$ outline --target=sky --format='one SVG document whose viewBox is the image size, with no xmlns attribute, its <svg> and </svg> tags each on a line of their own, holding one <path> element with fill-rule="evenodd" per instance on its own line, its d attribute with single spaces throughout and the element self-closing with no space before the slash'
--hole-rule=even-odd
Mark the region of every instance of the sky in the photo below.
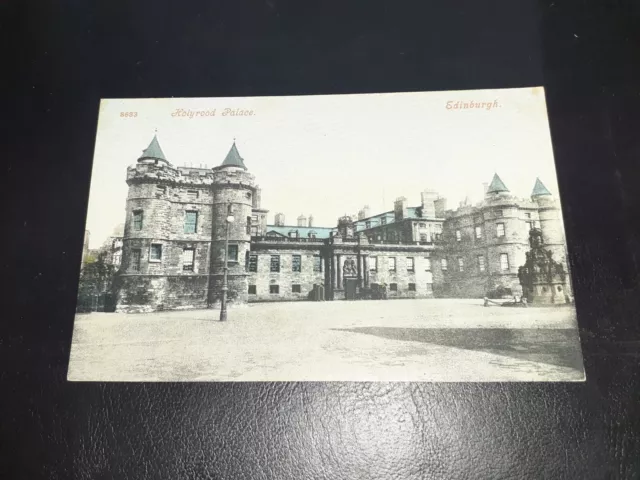
<svg viewBox="0 0 640 480">
<path fill-rule="evenodd" d="M 335 227 L 339 216 L 356 213 L 368 204 L 372 215 L 393 209 L 393 201 L 400 196 L 406 196 L 410 207 L 420 205 L 420 191 L 431 188 L 448 199 L 448 208 L 454 208 L 467 197 L 475 204 L 483 198 L 483 187 L 497 172 L 514 196 L 529 197 L 537 176 L 555 196 L 558 191 L 543 88 L 348 95 L 224 98 L 109 99 L 101 101 L 94 157 L 87 220 L 91 248 L 98 248 L 125 220 L 126 168 L 134 164 L 156 133 L 166 157 L 175 166 L 217 166 L 223 161 L 234 140 L 246 166 L 262 189 L 262 207 L 269 210 L 268 223 L 278 211 L 285 214 L 287 224 L 296 224 L 297 216 L 313 214 L 316 226 Z M 481 108 L 454 108 L 457 102 L 484 104 Z M 122 112 L 136 112 L 126 117 Z"/>
</svg>

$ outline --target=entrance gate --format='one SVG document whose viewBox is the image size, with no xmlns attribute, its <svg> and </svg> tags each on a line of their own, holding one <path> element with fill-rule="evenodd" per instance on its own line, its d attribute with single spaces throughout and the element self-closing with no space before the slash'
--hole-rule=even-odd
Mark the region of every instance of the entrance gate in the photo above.
<svg viewBox="0 0 640 480">
<path fill-rule="evenodd" d="M 353 278 L 349 278 L 345 279 L 345 296 L 346 300 L 355 300 L 357 297 L 357 279 Z"/>
</svg>

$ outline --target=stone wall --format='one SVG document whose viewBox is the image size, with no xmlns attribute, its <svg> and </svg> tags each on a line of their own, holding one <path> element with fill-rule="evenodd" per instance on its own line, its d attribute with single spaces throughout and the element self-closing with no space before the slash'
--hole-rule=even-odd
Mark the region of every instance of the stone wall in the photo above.
<svg viewBox="0 0 640 480">
<path fill-rule="evenodd" d="M 257 272 L 249 272 L 248 285 L 256 286 L 256 293 L 248 295 L 248 302 L 269 301 L 290 301 L 307 300 L 315 284 L 325 284 L 325 260 L 321 260 L 322 271 L 314 272 L 314 255 L 321 255 L 321 243 L 314 247 L 305 249 L 293 248 L 268 248 L 251 251 L 250 255 L 258 255 Z M 280 255 L 280 272 L 270 272 L 271 255 Z M 301 272 L 293 272 L 293 255 L 301 255 Z M 279 285 L 279 293 L 270 293 L 270 285 Z M 300 293 L 293 293 L 293 285 L 300 285 Z"/>
<path fill-rule="evenodd" d="M 401 252 L 377 252 L 369 254 L 369 262 L 368 281 L 369 285 L 376 284 L 386 284 L 388 298 L 433 298 L 434 284 L 435 279 L 433 273 L 434 265 L 429 265 L 427 254 L 421 254 Z M 372 257 L 377 257 L 377 270 L 372 269 L 373 264 Z M 391 258 L 396 258 L 396 270 L 391 270 L 392 262 Z M 414 258 L 414 270 L 409 270 L 410 263 L 409 258 Z M 415 285 L 415 290 L 410 290 L 410 284 Z M 396 289 L 392 290 L 393 285 Z"/>
</svg>

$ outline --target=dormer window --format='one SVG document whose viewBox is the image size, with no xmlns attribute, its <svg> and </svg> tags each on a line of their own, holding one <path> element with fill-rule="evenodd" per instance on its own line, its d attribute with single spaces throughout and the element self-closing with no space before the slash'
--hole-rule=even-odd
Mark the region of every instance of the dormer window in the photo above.
<svg viewBox="0 0 640 480">
<path fill-rule="evenodd" d="M 290 231 L 289 232 L 289 237 L 292 238 L 298 238 L 298 231 L 296 230 L 292 230 Z"/>
<path fill-rule="evenodd" d="M 314 230 L 310 231 L 308 235 L 310 239 L 315 239 L 317 238 L 317 234 Z"/>
</svg>

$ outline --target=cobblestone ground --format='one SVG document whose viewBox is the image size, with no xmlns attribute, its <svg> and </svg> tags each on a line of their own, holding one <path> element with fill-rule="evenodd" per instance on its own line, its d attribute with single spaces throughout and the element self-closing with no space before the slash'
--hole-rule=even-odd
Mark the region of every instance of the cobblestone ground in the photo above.
<svg viewBox="0 0 640 480">
<path fill-rule="evenodd" d="M 574 309 L 570 306 L 539 308 L 482 307 L 482 300 L 423 300 L 263 303 L 229 309 L 229 321 L 220 323 L 217 310 L 184 311 L 143 314 L 96 313 L 76 316 L 68 379 L 78 381 L 579 381 L 584 377 Z"/>
</svg>

